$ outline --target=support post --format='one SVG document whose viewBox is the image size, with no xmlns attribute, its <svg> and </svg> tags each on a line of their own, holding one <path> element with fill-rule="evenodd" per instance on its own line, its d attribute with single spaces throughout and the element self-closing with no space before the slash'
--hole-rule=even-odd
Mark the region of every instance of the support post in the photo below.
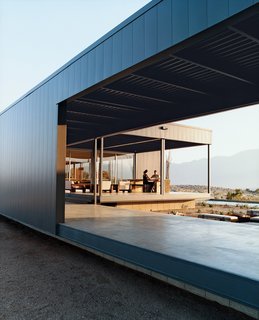
<svg viewBox="0 0 259 320">
<path fill-rule="evenodd" d="M 135 152 L 133 155 L 133 179 L 136 180 L 136 171 L 137 167 L 136 169 L 137 163 L 137 157 Z"/>
<path fill-rule="evenodd" d="M 160 158 L 160 194 L 163 195 L 165 194 L 165 176 L 164 171 L 165 153 L 165 139 L 161 139 L 161 143 Z"/>
<path fill-rule="evenodd" d="M 208 145 L 208 157 L 207 155 L 208 161 L 208 193 L 212 192 L 211 191 L 211 189 L 210 182 L 211 184 L 210 180 L 211 174 L 210 170 L 211 172 L 210 157 L 210 145 Z"/>
<path fill-rule="evenodd" d="M 61 103 L 58 107 L 58 112 L 57 135 L 57 145 L 56 156 L 57 154 L 56 163 L 56 214 L 54 226 L 54 231 L 56 227 L 56 223 L 63 223 L 65 220 L 65 177 L 66 155 L 66 136 L 67 132 L 66 111 L 66 103 Z"/>
<path fill-rule="evenodd" d="M 97 165 L 96 167 L 97 159 L 97 138 L 95 138 L 94 141 L 94 155 L 93 160 L 94 160 L 92 164 L 93 165 L 92 168 L 94 172 L 93 179 L 94 189 L 93 187 L 94 199 L 94 203 L 96 206 L 97 202 L 97 184 L 96 169 Z"/>
<path fill-rule="evenodd" d="M 68 177 L 70 182 L 71 178 L 71 151 L 69 154 L 69 173 L 68 171 L 69 176 Z"/>
<path fill-rule="evenodd" d="M 117 153 L 115 156 L 115 182 L 117 185 L 118 181 L 118 162 Z"/>
<path fill-rule="evenodd" d="M 73 166 L 74 176 L 74 180 L 76 180 L 76 167 L 74 162 Z"/>
<path fill-rule="evenodd" d="M 101 203 L 102 188 L 103 172 L 103 151 L 104 143 L 104 139 L 102 136 L 100 139 L 100 153 L 99 170 L 99 197 Z"/>
</svg>

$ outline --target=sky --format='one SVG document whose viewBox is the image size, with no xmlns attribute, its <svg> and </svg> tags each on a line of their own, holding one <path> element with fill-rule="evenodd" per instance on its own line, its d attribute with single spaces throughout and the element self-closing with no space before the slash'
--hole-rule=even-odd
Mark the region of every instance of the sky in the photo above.
<svg viewBox="0 0 259 320">
<path fill-rule="evenodd" d="M 150 1 L 144 0 L 132 0 L 128 1 L 114 0 L 0 0 L 0 112 L 91 44 Z M 211 152 L 212 156 L 230 156 L 245 150 L 254 149 L 259 149 L 259 105 L 231 111 L 180 122 L 184 124 L 212 129 L 213 137 Z M 207 149 L 203 147 L 196 147 L 172 152 L 172 160 L 176 163 L 186 162 L 202 158 L 207 156 Z"/>
</svg>

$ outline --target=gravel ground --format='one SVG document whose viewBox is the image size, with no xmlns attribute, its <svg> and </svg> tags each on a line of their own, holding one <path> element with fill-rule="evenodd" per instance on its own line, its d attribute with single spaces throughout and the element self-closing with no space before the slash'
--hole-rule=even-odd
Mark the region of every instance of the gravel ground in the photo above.
<svg viewBox="0 0 259 320">
<path fill-rule="evenodd" d="M 251 318 L 215 303 L 206 300 L 174 287 L 168 285 L 90 254 L 85 251 L 41 234 L 6 219 L 0 216 L 0 319 L 8 320 L 39 319 L 69 319 L 73 320 L 82 319 L 94 319 L 98 320 L 121 319 L 133 320 L 157 319 L 224 320 L 247 320 Z"/>
</svg>

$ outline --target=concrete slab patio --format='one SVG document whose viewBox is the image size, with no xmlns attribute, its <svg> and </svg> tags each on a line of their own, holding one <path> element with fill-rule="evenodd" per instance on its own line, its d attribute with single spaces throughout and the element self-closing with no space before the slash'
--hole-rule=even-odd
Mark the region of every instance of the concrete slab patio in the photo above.
<svg viewBox="0 0 259 320">
<path fill-rule="evenodd" d="M 119 262 L 156 277 L 162 280 L 182 287 L 204 297 L 213 298 L 221 303 L 242 311 L 254 317 L 259 319 L 259 249 L 258 244 L 259 238 L 258 225 L 246 224 L 231 224 L 226 222 L 212 221 L 206 221 L 193 218 L 176 216 L 167 214 L 142 212 L 138 211 L 90 205 L 66 204 L 66 223 L 58 225 L 58 235 L 108 256 L 114 257 Z"/>
<path fill-rule="evenodd" d="M 141 274 L 122 267 L 65 243 L 44 235 L 0 216 L 0 273 L 1 277 L 0 294 L 0 319 L 13 320 L 43 319 L 54 320 L 60 319 L 67 320 L 91 319 L 98 320 L 134 320 L 138 319 L 147 320 L 170 320 L 174 319 L 181 320 L 189 319 L 194 320 L 247 320 L 252 319 L 241 313 L 222 306 L 217 303 L 206 300 L 182 290 L 152 279 Z"/>
</svg>

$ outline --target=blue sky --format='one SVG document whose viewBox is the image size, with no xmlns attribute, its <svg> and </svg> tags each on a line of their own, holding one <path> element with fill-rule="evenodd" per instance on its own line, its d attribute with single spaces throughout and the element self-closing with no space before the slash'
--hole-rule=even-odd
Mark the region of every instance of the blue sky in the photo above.
<svg viewBox="0 0 259 320">
<path fill-rule="evenodd" d="M 0 86 L 1 90 L 0 101 L 0 112 L 45 78 L 129 16 L 149 2 L 142 0 L 132 0 L 128 1 L 114 0 L 0 0 Z M 229 156 L 244 150 L 253 149 L 259 149 L 259 105 L 222 113 L 181 122 L 190 125 L 213 129 L 212 156 Z M 181 151 L 173 152 L 173 162 L 183 162 L 201 158 L 207 155 L 205 148 L 191 148 Z"/>
</svg>

